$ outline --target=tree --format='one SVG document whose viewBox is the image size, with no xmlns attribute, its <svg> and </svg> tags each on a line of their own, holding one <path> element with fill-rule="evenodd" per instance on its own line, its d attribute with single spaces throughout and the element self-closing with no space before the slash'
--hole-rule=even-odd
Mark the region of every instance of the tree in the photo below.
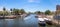
<svg viewBox="0 0 60 27">
<path fill-rule="evenodd" d="M 13 11 L 11 7 L 10 11 L 11 11 L 10 13 L 12 14 L 12 10 Z"/>
<path fill-rule="evenodd" d="M 39 11 L 34 12 L 37 14 L 41 14 L 41 12 Z"/>
<path fill-rule="evenodd" d="M 12 8 L 9 10 L 12 11 Z"/>
<path fill-rule="evenodd" d="M 4 12 L 0 11 L 0 15 L 3 15 L 3 13 Z"/>
<path fill-rule="evenodd" d="M 3 12 L 5 16 L 10 14 L 9 13 L 8 11 L 7 11 L 3 11 Z"/>
<path fill-rule="evenodd" d="M 5 13 L 6 9 L 7 8 L 3 7 L 3 16 L 5 16 Z"/>
<path fill-rule="evenodd" d="M 19 9 L 15 9 L 14 7 L 13 12 L 15 15 L 19 15 Z"/>
<path fill-rule="evenodd" d="M 23 10 L 25 9 L 22 9 L 18 11 L 22 14 L 25 13 L 27 13 Z"/>
<path fill-rule="evenodd" d="M 45 13 L 45 15 L 50 15 L 51 11 L 50 10 L 46 10 Z"/>
<path fill-rule="evenodd" d="M 3 11 L 6 11 L 6 9 L 7 8 L 3 7 Z"/>
</svg>

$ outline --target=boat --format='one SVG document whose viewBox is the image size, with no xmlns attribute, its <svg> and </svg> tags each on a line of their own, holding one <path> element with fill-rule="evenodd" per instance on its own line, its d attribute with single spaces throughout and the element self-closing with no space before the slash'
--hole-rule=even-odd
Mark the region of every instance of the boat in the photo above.
<svg viewBox="0 0 60 27">
<path fill-rule="evenodd" d="M 43 16 L 39 15 L 34 16 L 37 18 L 41 18 Z"/>
<path fill-rule="evenodd" d="M 38 18 L 38 16 L 35 16 L 35 18 Z"/>
<path fill-rule="evenodd" d="M 42 26 L 45 26 L 46 24 L 45 20 L 42 18 L 38 18 L 38 24 Z"/>
<path fill-rule="evenodd" d="M 44 18 L 45 22 L 49 25 L 52 25 L 52 20 L 47 18 Z"/>
</svg>

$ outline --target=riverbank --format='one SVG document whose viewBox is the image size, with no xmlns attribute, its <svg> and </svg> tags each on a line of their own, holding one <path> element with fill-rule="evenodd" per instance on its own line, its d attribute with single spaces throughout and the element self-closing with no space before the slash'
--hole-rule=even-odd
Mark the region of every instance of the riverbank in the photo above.
<svg viewBox="0 0 60 27">
<path fill-rule="evenodd" d="M 54 15 L 49 15 L 46 17 L 50 17 L 48 18 L 52 20 L 52 24 L 58 27 L 59 26 L 60 27 L 60 20 L 54 19 Z"/>
<path fill-rule="evenodd" d="M 10 15 L 4 16 L 0 16 L 0 19 L 10 19 L 21 18 L 22 17 L 23 18 L 29 16 L 28 14 L 23 14 L 21 15 Z"/>
<path fill-rule="evenodd" d="M 47 19 L 51 19 L 53 25 L 57 26 L 60 25 L 60 19 L 58 23 L 58 20 L 54 19 L 54 16 L 53 18 L 54 15 L 44 15 L 46 16 L 42 15 L 44 17 L 42 18 L 47 17 Z M 41 17 L 41 15 L 36 15 L 39 17 Z"/>
<path fill-rule="evenodd" d="M 18 16 L 12 15 L 8 16 L 0 16 L 0 19 L 13 19 L 17 17 Z"/>
</svg>

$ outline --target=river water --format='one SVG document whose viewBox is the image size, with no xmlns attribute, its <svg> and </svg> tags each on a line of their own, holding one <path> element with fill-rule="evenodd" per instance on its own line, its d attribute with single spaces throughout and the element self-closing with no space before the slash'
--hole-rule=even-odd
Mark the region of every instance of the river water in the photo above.
<svg viewBox="0 0 60 27">
<path fill-rule="evenodd" d="M 20 18 L 14 19 L 0 19 L 0 27 L 43 27 L 39 25 L 38 22 L 37 18 L 35 18 L 35 14 L 30 14 L 30 15 L 24 18 Z M 46 27 L 56 27 L 52 25 L 45 25 L 47 26 L 43 26 Z"/>
</svg>

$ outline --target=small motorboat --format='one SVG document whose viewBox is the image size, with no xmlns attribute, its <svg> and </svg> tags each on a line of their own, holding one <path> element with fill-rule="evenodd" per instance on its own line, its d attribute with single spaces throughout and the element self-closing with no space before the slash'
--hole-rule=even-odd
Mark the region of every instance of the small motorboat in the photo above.
<svg viewBox="0 0 60 27">
<path fill-rule="evenodd" d="M 43 17 L 41 15 L 37 15 L 34 17 L 38 18 Z"/>
<path fill-rule="evenodd" d="M 49 25 L 52 25 L 52 20 L 47 18 L 44 18 L 45 22 Z"/>
<path fill-rule="evenodd" d="M 42 26 L 45 26 L 46 24 L 45 20 L 42 18 L 38 18 L 38 24 Z"/>
<path fill-rule="evenodd" d="M 35 18 L 38 18 L 38 16 L 35 16 Z"/>
</svg>

